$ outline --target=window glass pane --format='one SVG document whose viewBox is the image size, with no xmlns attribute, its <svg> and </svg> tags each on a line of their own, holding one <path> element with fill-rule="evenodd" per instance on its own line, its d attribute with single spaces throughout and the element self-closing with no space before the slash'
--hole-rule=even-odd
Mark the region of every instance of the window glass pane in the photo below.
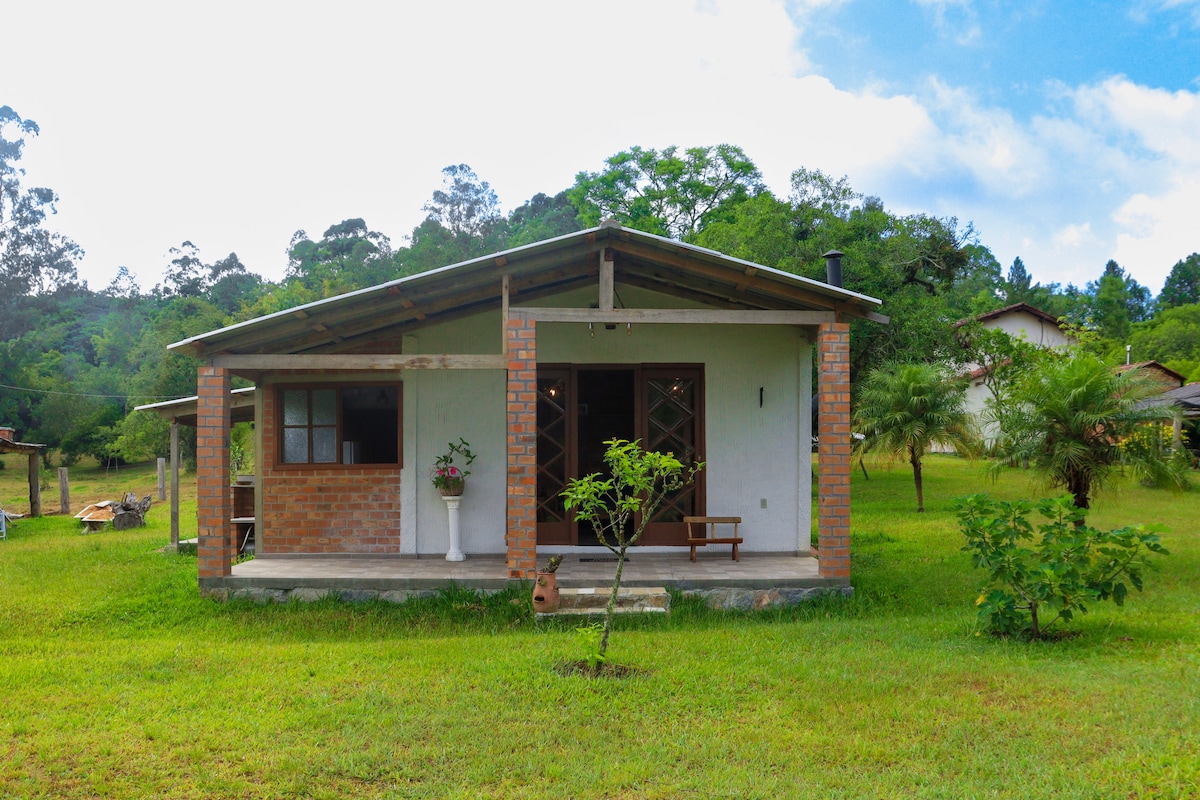
<svg viewBox="0 0 1200 800">
<path fill-rule="evenodd" d="M 308 463 L 308 428 L 290 428 L 284 430 L 283 445 L 283 462 L 288 463 Z"/>
<path fill-rule="evenodd" d="M 312 425 L 336 425 L 336 390 L 329 389 L 327 390 L 312 390 L 313 411 L 312 418 Z"/>
<path fill-rule="evenodd" d="M 312 430 L 313 452 L 312 462 L 317 463 L 332 463 L 337 461 L 336 428 L 331 427 L 325 428 L 314 427 Z"/>
<path fill-rule="evenodd" d="M 285 390 L 283 394 L 284 401 L 283 406 L 284 425 L 308 425 L 307 390 Z"/>
<path fill-rule="evenodd" d="M 398 441 L 399 437 L 399 392 L 396 386 L 364 386 L 341 389 L 342 419 L 342 463 L 395 464 L 399 463 Z"/>
</svg>

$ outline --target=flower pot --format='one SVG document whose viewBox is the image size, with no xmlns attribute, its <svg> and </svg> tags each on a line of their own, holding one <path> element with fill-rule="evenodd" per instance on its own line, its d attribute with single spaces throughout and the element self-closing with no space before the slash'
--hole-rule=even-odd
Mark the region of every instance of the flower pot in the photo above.
<svg viewBox="0 0 1200 800">
<path fill-rule="evenodd" d="M 444 485 L 437 487 L 442 497 L 456 497 L 462 495 L 465 487 L 465 480 L 460 477 L 448 477 L 443 479 Z"/>
<path fill-rule="evenodd" d="M 536 613 L 552 613 L 558 609 L 560 601 L 560 594 L 555 572 L 537 572 L 532 594 L 532 604 Z"/>
</svg>

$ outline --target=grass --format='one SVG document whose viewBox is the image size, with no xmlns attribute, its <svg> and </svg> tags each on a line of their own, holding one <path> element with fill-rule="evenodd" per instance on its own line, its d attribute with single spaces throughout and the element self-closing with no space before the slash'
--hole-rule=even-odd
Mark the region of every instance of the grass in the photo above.
<svg viewBox="0 0 1200 800">
<path fill-rule="evenodd" d="M 1091 521 L 1109 528 L 1137 521 L 1166 521 L 1171 554 L 1124 609 L 1102 606 L 1073 626 L 1081 635 L 1058 643 L 1022 643 L 975 635 L 973 603 L 977 587 L 950 509 L 951 497 L 984 488 L 1004 497 L 1032 496 L 1027 473 L 1007 474 L 994 486 L 980 479 L 979 467 L 935 456 L 926 467 L 927 514 L 917 515 L 910 473 L 900 469 L 854 476 L 854 599 L 751 614 L 715 612 L 678 598 L 667 619 L 621 620 L 609 655 L 639 671 L 620 681 L 559 674 L 555 665 L 584 655 L 570 624 L 535 622 L 522 595 L 479 598 L 462 591 L 407 605 L 321 603 L 261 607 L 205 601 L 197 597 L 194 557 L 160 554 L 168 537 L 166 504 L 153 507 L 147 529 L 84 536 L 70 519 L 21 520 L 0 547 L 0 797 L 546 797 L 604 798 L 813 797 L 1198 797 L 1200 787 L 1200 493 L 1173 494 L 1130 487 L 1100 496 Z M 0 471 L 0 498 L 20 493 L 21 470 Z"/>
</svg>

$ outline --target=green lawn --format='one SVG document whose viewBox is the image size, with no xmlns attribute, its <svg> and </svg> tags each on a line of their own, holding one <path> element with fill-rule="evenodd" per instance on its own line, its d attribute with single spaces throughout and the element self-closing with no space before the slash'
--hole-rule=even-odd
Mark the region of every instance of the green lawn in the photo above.
<svg viewBox="0 0 1200 800">
<path fill-rule="evenodd" d="M 1200 785 L 1200 493 L 1172 494 L 1133 487 L 1102 495 L 1090 521 L 1108 528 L 1138 521 L 1165 521 L 1170 555 L 1124 609 L 1101 607 L 1075 625 L 1080 636 L 1055 643 L 1018 643 L 975 634 L 973 605 L 977 587 L 949 508 L 952 496 L 984 488 L 1004 497 L 1034 496 L 1027 472 L 1006 476 L 993 487 L 977 466 L 935 456 L 926 467 L 927 514 L 917 516 L 910 474 L 901 469 L 854 476 L 854 600 L 752 614 L 715 613 L 678 600 L 670 618 L 622 622 L 610 654 L 641 672 L 623 681 L 559 675 L 556 663 L 583 655 L 569 626 L 534 622 L 524 599 L 457 596 L 403 606 L 319 604 L 259 607 L 199 600 L 193 558 L 156 552 L 168 540 L 166 504 L 153 507 L 147 530 L 79 535 L 73 519 L 21 520 L 0 545 L 0 797 L 458 797 L 669 798 L 748 797 L 1199 797 Z M 0 498 L 18 494 L 24 473 L 11 468 L 0 472 Z"/>
</svg>

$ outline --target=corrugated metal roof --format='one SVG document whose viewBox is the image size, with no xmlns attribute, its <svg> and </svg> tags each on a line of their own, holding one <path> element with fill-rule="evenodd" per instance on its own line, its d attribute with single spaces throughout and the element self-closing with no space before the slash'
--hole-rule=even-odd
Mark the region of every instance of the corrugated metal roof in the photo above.
<svg viewBox="0 0 1200 800">
<path fill-rule="evenodd" d="M 484 310 L 499 307 L 502 275 L 510 274 L 510 293 L 514 306 L 539 296 L 560 292 L 595 282 L 601 249 L 613 249 L 617 283 L 629 283 L 684 297 L 720 308 L 836 310 L 848 317 L 870 317 L 881 303 L 878 299 L 692 245 L 605 222 L 598 227 L 499 252 L 256 318 L 174 343 L 170 346 L 199 356 L 215 353 L 278 353 L 327 352 Z"/>
<path fill-rule="evenodd" d="M 198 396 L 193 396 L 136 406 L 134 410 L 154 412 L 167 419 L 174 418 L 181 424 L 195 427 L 197 414 Z M 256 387 L 232 389 L 231 416 L 233 422 L 252 421 L 254 417 L 254 394 Z"/>
</svg>

